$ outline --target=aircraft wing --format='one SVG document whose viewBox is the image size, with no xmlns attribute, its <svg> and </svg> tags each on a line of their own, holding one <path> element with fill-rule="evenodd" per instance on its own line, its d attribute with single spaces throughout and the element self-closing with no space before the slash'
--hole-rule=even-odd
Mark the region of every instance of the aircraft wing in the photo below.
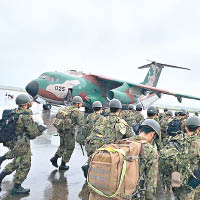
<svg viewBox="0 0 200 200">
<path fill-rule="evenodd" d="M 146 95 L 148 93 L 155 93 L 160 99 L 161 97 L 161 95 L 164 94 L 175 96 L 180 103 L 182 102 L 182 98 L 192 99 L 196 100 L 200 100 L 200 97 L 196 97 L 189 95 L 177 93 L 175 93 L 165 90 L 153 87 L 140 84 L 136 84 L 128 83 L 131 87 L 131 90 L 133 90 L 133 93 L 135 89 L 138 93 L 138 90 L 141 94 Z"/>
</svg>

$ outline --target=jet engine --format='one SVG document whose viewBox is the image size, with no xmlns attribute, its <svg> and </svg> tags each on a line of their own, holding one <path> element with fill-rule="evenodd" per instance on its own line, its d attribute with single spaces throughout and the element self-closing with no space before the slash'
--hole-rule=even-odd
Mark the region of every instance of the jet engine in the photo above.
<svg viewBox="0 0 200 200">
<path fill-rule="evenodd" d="M 121 101 L 122 104 L 128 104 L 133 100 L 133 96 L 129 93 L 130 86 L 126 83 L 123 84 L 123 85 L 117 88 L 111 90 L 107 92 L 107 96 L 108 100 L 113 100 L 111 99 L 115 98 Z"/>
</svg>

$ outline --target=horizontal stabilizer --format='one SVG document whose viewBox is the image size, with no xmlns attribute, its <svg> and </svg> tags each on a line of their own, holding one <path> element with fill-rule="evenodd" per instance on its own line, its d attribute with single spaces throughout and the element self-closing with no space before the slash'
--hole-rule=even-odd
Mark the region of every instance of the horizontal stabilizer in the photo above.
<svg viewBox="0 0 200 200">
<path fill-rule="evenodd" d="M 162 68 L 166 67 L 175 68 L 188 70 L 192 70 L 191 69 L 182 67 L 178 67 L 178 66 L 171 65 L 160 63 L 154 62 L 154 61 L 150 63 L 142 66 L 137 68 L 140 68 L 138 69 L 149 68 L 152 64 L 157 66 L 158 67 Z"/>
</svg>

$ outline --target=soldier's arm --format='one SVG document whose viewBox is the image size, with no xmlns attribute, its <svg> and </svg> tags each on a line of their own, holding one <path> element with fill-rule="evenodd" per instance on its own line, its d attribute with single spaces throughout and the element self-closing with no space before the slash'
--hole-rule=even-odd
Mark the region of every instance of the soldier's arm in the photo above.
<svg viewBox="0 0 200 200">
<path fill-rule="evenodd" d="M 27 136 L 31 139 L 33 139 L 42 134 L 43 133 L 39 131 L 38 127 L 35 123 L 30 115 L 23 115 L 23 119 L 22 117 L 24 128 L 25 126 L 25 132 Z"/>
<path fill-rule="evenodd" d="M 149 146 L 149 148 L 146 148 L 146 158 L 145 177 L 144 177 L 146 188 L 146 193 L 145 195 L 146 199 L 155 199 L 157 185 L 158 167 L 158 154 L 156 149 L 152 147 Z"/>
</svg>

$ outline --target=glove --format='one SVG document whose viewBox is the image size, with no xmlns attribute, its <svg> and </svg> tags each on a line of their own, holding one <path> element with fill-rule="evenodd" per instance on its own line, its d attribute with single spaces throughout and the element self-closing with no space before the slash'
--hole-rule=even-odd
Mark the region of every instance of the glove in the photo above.
<svg viewBox="0 0 200 200">
<path fill-rule="evenodd" d="M 47 131 L 47 127 L 43 125 L 39 125 L 37 126 L 40 132 L 43 133 L 46 129 Z"/>
</svg>

